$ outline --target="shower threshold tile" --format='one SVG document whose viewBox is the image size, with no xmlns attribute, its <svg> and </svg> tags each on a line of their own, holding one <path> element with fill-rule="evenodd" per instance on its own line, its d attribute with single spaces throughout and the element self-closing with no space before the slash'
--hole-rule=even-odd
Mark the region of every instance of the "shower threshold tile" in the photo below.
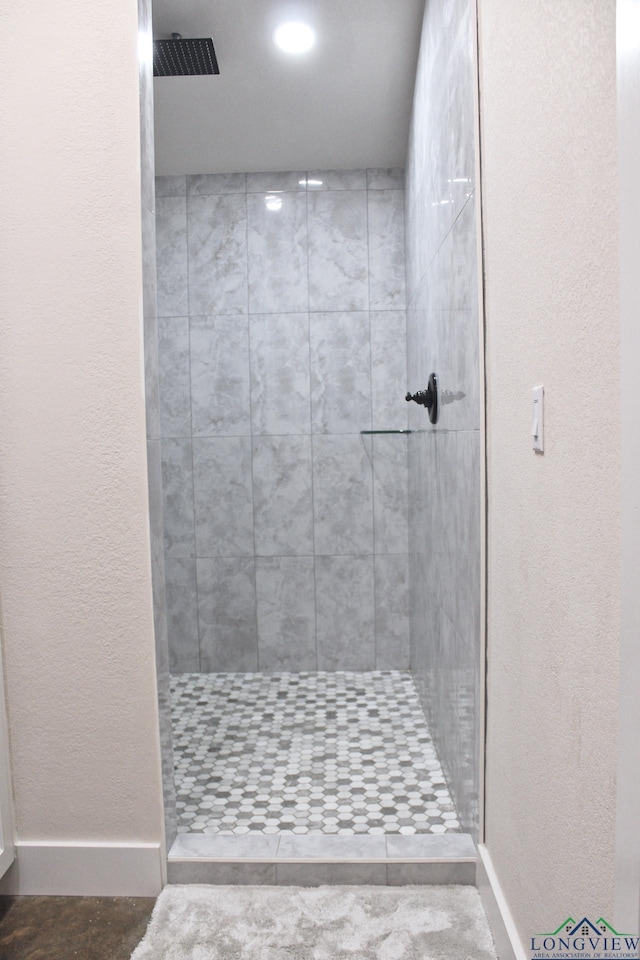
<svg viewBox="0 0 640 960">
<path fill-rule="evenodd" d="M 232 836 L 224 835 L 210 836 L 194 833 L 178 836 L 174 842 L 169 852 L 169 858 L 174 859 L 244 859 L 251 860 L 274 859 L 277 854 L 279 840 L 278 836 L 255 835 L 251 836 Z"/>
<path fill-rule="evenodd" d="M 416 859 L 428 860 L 433 859 L 470 859 L 475 860 L 477 856 L 475 845 L 470 835 L 461 833 L 451 833 L 437 836 L 416 835 L 412 836 L 386 836 L 386 849 L 388 858 L 409 861 Z"/>
<path fill-rule="evenodd" d="M 197 858 L 195 835 L 208 842 L 226 839 L 235 849 L 258 850 L 257 839 L 283 843 L 285 851 L 304 841 L 309 850 L 348 841 L 355 851 L 362 842 L 384 843 L 385 835 L 407 840 L 420 835 L 432 841 L 462 833 L 411 674 L 403 671 L 358 672 L 183 674 L 172 677 L 172 712 L 179 850 L 191 849 Z"/>
<path fill-rule="evenodd" d="M 282 835 L 278 850 L 278 859 L 303 860 L 310 859 L 334 861 L 339 860 L 384 860 L 387 855 L 385 840 L 383 836 L 362 835 L 358 836 L 340 836 L 322 835 L 290 836 Z"/>
<path fill-rule="evenodd" d="M 280 862 L 367 863 L 392 861 L 410 864 L 416 861 L 473 861 L 477 860 L 475 844 L 468 834 L 450 834 L 446 836 L 342 836 L 316 835 L 298 836 L 287 834 L 276 836 L 206 836 L 196 833 L 179 836 L 170 848 L 169 857 L 172 861 L 193 859 L 254 862 L 264 860 Z"/>
</svg>

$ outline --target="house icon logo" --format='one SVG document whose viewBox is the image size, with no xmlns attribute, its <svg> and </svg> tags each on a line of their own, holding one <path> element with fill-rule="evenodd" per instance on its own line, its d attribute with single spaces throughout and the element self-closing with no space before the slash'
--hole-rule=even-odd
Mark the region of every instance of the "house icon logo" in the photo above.
<svg viewBox="0 0 640 960">
<path fill-rule="evenodd" d="M 640 935 L 620 933 L 602 916 L 594 922 L 585 916 L 579 921 L 570 916 L 552 932 L 531 937 L 531 950 L 532 960 L 586 960 L 631 960 L 640 956 L 639 949 Z"/>
</svg>

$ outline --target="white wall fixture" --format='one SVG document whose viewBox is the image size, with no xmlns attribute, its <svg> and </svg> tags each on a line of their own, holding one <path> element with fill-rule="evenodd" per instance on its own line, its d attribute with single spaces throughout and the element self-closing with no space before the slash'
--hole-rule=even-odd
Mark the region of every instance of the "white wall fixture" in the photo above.
<svg viewBox="0 0 640 960">
<path fill-rule="evenodd" d="M 533 388 L 532 393 L 532 425 L 531 429 L 533 450 L 538 453 L 544 453 L 544 388 L 542 385 Z"/>
<path fill-rule="evenodd" d="M 273 34 L 273 40 L 276 46 L 284 52 L 289 54 L 298 55 L 305 53 L 312 49 L 316 41 L 316 37 L 314 32 L 311 27 L 306 24 L 299 22 L 287 22 L 276 28 Z"/>
</svg>

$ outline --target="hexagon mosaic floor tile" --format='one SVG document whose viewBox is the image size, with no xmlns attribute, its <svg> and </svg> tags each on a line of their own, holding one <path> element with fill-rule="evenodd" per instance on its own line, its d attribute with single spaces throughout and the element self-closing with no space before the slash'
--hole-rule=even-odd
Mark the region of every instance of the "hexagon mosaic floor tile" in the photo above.
<svg viewBox="0 0 640 960">
<path fill-rule="evenodd" d="M 179 832 L 214 834 L 282 833 L 305 834 L 430 834 L 461 830 L 410 673 L 398 671 L 378 671 L 365 673 L 182 674 L 172 678 L 172 707 Z"/>
</svg>

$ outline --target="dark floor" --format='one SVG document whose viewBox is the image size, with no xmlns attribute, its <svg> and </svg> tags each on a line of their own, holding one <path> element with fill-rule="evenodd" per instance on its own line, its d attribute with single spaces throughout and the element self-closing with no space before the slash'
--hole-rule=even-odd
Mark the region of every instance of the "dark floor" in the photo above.
<svg viewBox="0 0 640 960">
<path fill-rule="evenodd" d="M 132 952 L 144 935 L 155 901 L 149 898 L 109 898 L 39 897 L 0 897 L 0 960 L 109 960 L 129 960 Z"/>
</svg>

